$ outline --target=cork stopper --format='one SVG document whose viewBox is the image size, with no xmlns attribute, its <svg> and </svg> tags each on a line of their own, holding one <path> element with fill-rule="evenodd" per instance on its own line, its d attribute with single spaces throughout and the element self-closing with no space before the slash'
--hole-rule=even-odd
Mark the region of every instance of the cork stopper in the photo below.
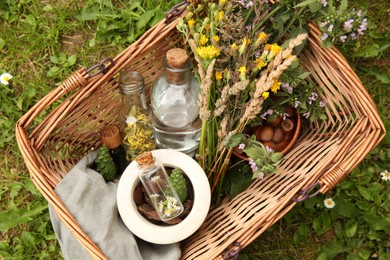
<svg viewBox="0 0 390 260">
<path fill-rule="evenodd" d="M 185 77 L 185 69 L 186 71 L 188 66 L 189 57 L 185 50 L 180 48 L 174 48 L 169 50 L 166 54 L 167 76 L 169 81 L 173 83 L 180 84 L 178 83 L 184 82 L 183 81 Z"/>
<path fill-rule="evenodd" d="M 139 165 L 140 166 L 147 166 L 153 164 L 154 160 L 153 156 L 151 152 L 144 152 L 136 157 L 135 160 Z"/>
<path fill-rule="evenodd" d="M 166 54 L 167 65 L 172 68 L 181 69 L 185 67 L 187 63 L 189 58 L 185 50 L 180 48 L 175 48 L 168 50 L 168 52 Z"/>
<path fill-rule="evenodd" d="M 102 129 L 100 133 L 101 142 L 106 145 L 109 149 L 113 149 L 118 147 L 121 143 L 122 138 L 121 137 L 119 129 L 117 126 L 110 125 Z"/>
</svg>

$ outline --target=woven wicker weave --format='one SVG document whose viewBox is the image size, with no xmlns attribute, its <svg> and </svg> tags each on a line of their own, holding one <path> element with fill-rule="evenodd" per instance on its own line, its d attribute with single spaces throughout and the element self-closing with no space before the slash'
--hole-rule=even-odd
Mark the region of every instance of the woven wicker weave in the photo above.
<svg viewBox="0 0 390 260">
<path fill-rule="evenodd" d="M 334 48 L 328 49 L 320 47 L 319 30 L 312 24 L 308 44 L 300 58 L 303 65 L 311 74 L 311 79 L 316 82 L 324 95 L 322 98 L 327 102 L 326 113 L 329 119 L 307 125 L 293 149 L 287 154 L 278 174 L 268 176 L 264 179 L 256 182 L 232 200 L 211 211 L 202 227 L 192 236 L 182 243 L 182 259 L 193 259 L 234 258 L 241 249 L 246 246 L 291 209 L 300 200 L 306 198 L 309 193 L 315 191 L 325 193 L 333 188 L 378 144 L 385 134 L 385 128 L 380 119 L 374 103 L 358 78 L 341 54 Z M 148 31 L 137 41 L 121 53 L 108 66 L 106 62 L 97 67 L 105 70 L 105 74 L 100 73 L 93 77 L 84 69 L 77 71 L 27 112 L 18 122 L 16 128 L 17 141 L 34 183 L 56 212 L 60 219 L 72 232 L 76 238 L 94 258 L 105 259 L 104 254 L 81 228 L 54 192 L 56 185 L 80 158 L 100 145 L 99 131 L 107 125 L 117 122 L 118 101 L 117 75 L 124 69 L 130 67 L 142 73 L 148 87 L 162 70 L 162 60 L 166 51 L 173 46 L 180 45 L 182 40 L 175 28 L 177 20 L 174 16 L 171 22 L 163 20 Z M 44 111 L 48 114 L 39 124 L 37 117 Z M 52 103 L 61 104 L 55 107 Z"/>
</svg>

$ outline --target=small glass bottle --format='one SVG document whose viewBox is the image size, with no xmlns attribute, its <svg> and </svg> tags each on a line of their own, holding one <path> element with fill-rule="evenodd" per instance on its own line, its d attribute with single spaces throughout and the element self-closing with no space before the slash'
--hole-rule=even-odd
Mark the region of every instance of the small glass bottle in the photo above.
<svg viewBox="0 0 390 260">
<path fill-rule="evenodd" d="M 126 160 L 126 152 L 122 144 L 122 139 L 120 135 L 119 127 L 112 125 L 109 126 L 107 126 L 101 130 L 100 134 L 101 142 L 109 148 L 109 150 L 111 157 L 112 157 L 116 167 L 116 178 L 120 178 L 120 177 L 130 162 Z"/>
<path fill-rule="evenodd" d="M 191 63 L 185 50 L 179 48 L 175 48 L 168 51 L 164 60 L 165 71 L 157 79 L 153 85 L 151 93 L 151 101 L 153 130 L 158 148 L 169 148 L 176 149 L 192 156 L 199 145 L 201 126 L 201 121 L 199 118 L 199 108 L 197 104 L 198 98 L 200 91 L 199 83 L 190 72 Z"/>
<path fill-rule="evenodd" d="M 151 200 L 156 211 L 162 221 L 167 221 L 179 216 L 183 212 L 184 208 L 174 188 L 170 182 L 167 174 L 163 166 L 160 164 L 155 163 L 154 159 L 151 152 L 145 152 L 134 158 L 138 164 L 139 174 L 138 176 Z"/>
<path fill-rule="evenodd" d="M 131 161 L 138 155 L 143 152 L 155 149 L 155 143 L 153 136 L 152 126 L 150 121 L 148 108 L 144 92 L 144 79 L 139 73 L 128 69 L 122 72 L 119 77 L 119 88 L 121 95 L 121 109 L 119 113 L 119 116 L 121 131 L 124 137 L 123 142 L 125 146 L 127 156 L 127 160 Z"/>
</svg>

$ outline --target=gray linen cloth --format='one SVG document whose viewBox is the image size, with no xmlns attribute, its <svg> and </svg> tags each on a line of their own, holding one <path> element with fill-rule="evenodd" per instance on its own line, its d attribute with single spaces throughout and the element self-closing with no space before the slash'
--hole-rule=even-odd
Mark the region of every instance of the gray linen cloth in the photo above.
<svg viewBox="0 0 390 260">
<path fill-rule="evenodd" d="M 109 259 L 132 260 L 144 259 L 147 260 L 158 260 L 165 259 L 169 260 L 179 259 L 181 254 L 180 248 L 178 243 L 169 245 L 158 245 L 152 244 L 135 237 L 125 225 L 121 219 L 117 207 L 116 199 L 117 183 L 112 182 L 106 183 L 101 175 L 88 167 L 94 162 L 97 152 L 92 152 L 83 158 L 59 183 L 55 189 L 56 193 L 69 211 L 82 228 L 104 253 Z M 50 215 L 53 227 L 60 244 L 64 258 L 73 260 L 82 259 L 92 259 L 91 257 L 69 230 L 61 221 L 49 204 Z"/>
</svg>

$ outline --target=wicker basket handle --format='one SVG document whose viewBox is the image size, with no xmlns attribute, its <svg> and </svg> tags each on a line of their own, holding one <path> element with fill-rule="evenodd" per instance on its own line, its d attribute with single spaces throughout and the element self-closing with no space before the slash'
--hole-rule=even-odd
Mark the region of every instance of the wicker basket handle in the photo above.
<svg viewBox="0 0 390 260">
<path fill-rule="evenodd" d="M 190 1 L 183 1 L 175 5 L 167 12 L 166 17 L 166 23 L 170 23 L 171 22 L 177 18 L 186 11 L 186 7 L 190 4 Z"/>
<path fill-rule="evenodd" d="M 333 189 L 334 188 L 343 180 L 348 176 L 349 172 L 339 166 L 337 166 L 329 172 L 322 176 L 320 180 L 319 179 L 319 183 L 321 187 L 319 190 L 321 193 L 325 193 Z"/>
</svg>

